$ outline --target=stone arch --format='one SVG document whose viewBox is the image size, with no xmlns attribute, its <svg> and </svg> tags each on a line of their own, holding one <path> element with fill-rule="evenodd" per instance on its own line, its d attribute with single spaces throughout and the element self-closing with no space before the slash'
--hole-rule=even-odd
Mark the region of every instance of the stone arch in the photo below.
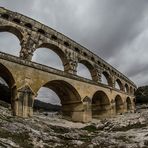
<svg viewBox="0 0 148 148">
<path fill-rule="evenodd" d="M 13 76 L 11 72 L 9 71 L 7 67 L 0 63 L 0 76 L 3 78 L 10 88 L 11 88 L 15 85 L 15 81 Z"/>
<path fill-rule="evenodd" d="M 120 90 L 122 90 L 123 92 L 124 88 L 123 85 L 120 79 L 117 78 L 115 82 L 115 88 L 117 88 L 118 90 L 117 86 L 119 86 L 119 91 Z"/>
<path fill-rule="evenodd" d="M 133 93 L 133 89 L 131 85 L 130 87 L 130 95 L 131 93 L 133 96 L 134 91 Z"/>
<path fill-rule="evenodd" d="M 34 52 L 37 50 L 40 50 L 40 48 L 46 48 L 53 51 L 55 54 L 56 52 L 56 56 L 57 54 L 60 59 L 64 67 L 63 69 L 65 69 L 65 66 L 68 62 L 68 58 L 67 60 L 65 53 L 61 50 L 63 49 L 61 49 L 57 46 L 53 44 L 48 43 L 44 43 L 40 45 L 39 45 Z"/>
<path fill-rule="evenodd" d="M 3 79 L 7 84 L 9 88 L 8 88 L 10 92 L 10 98 L 8 100 L 9 103 L 11 103 L 12 109 L 13 114 L 15 114 L 15 104 L 16 90 L 15 82 L 14 78 L 12 74 L 7 67 L 0 63 L 0 77 L 3 78 Z"/>
<path fill-rule="evenodd" d="M 130 97 L 127 97 L 126 99 L 127 107 L 127 111 L 131 110 L 132 108 L 132 103 Z"/>
<path fill-rule="evenodd" d="M 65 81 L 61 80 L 54 80 L 50 81 L 44 84 L 42 87 L 46 87 L 54 91 L 60 99 L 61 101 L 62 108 L 62 112 L 64 116 L 68 116 L 72 118 L 73 118 L 73 117 L 75 113 L 78 108 L 79 104 L 81 106 L 83 104 L 81 100 L 81 98 L 78 92 L 72 85 Z"/>
<path fill-rule="evenodd" d="M 109 73 L 105 71 L 103 71 L 102 74 L 106 79 L 107 83 L 109 86 L 113 86 L 112 78 L 111 77 Z"/>
<path fill-rule="evenodd" d="M 4 25 L 6 26 L 0 26 L 0 32 L 9 32 L 15 35 L 20 41 L 21 44 L 21 42 L 23 37 L 23 33 L 17 28 L 12 26 Z"/>
<path fill-rule="evenodd" d="M 123 106 L 124 104 L 122 99 L 120 95 L 117 95 L 115 98 L 115 110 L 117 114 L 120 113 L 124 112 L 123 111 Z"/>
<path fill-rule="evenodd" d="M 127 83 L 125 85 L 125 92 L 128 93 L 129 93 L 130 89 L 129 91 L 129 87 Z"/>
<path fill-rule="evenodd" d="M 92 80 L 94 80 L 94 74 L 95 76 L 94 71 L 95 73 L 94 67 L 91 63 L 86 60 L 81 60 L 77 63 L 79 64 L 79 63 L 84 65 L 88 70 L 88 71 L 90 74 Z M 78 71 L 77 70 L 77 72 L 78 72 Z"/>
<path fill-rule="evenodd" d="M 101 91 L 98 91 L 93 95 L 92 100 L 92 116 L 95 117 L 107 116 L 109 112 L 110 108 L 110 102 L 109 98 L 105 92 Z"/>
</svg>

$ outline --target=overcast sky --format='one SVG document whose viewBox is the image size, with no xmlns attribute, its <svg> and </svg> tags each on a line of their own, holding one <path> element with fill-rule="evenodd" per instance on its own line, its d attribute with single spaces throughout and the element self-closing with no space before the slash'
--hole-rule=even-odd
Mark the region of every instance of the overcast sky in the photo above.
<svg viewBox="0 0 148 148">
<path fill-rule="evenodd" d="M 23 0 L 25 1 L 17 0 L 1 0 L 0 5 L 9 9 L 13 11 L 16 11 L 35 19 L 49 26 L 66 35 L 79 43 L 98 55 L 131 79 L 139 86 L 144 85 L 148 85 L 148 0 Z M 0 35 L 0 44 L 3 49 L 8 48 L 18 48 L 18 53 L 20 46 L 12 44 L 16 38 L 12 39 L 8 34 L 2 33 Z M 52 57 L 50 55 L 51 63 L 56 65 L 57 64 Z M 11 46 L 5 38 L 9 39 L 9 42 L 12 42 Z M 37 59 L 35 55 L 33 59 Z M 48 51 L 44 51 L 45 53 Z"/>
</svg>

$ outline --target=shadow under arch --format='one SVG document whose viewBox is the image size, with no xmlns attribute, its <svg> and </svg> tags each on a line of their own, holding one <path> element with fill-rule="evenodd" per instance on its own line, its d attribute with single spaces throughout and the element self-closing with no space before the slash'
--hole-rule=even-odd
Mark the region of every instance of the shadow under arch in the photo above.
<svg viewBox="0 0 148 148">
<path fill-rule="evenodd" d="M 0 64 L 0 77 L 2 77 L 6 82 L 10 88 L 14 86 L 15 82 L 14 78 L 12 74 L 8 69 L 8 68 L 1 63 Z"/>
<path fill-rule="evenodd" d="M 132 110 L 132 103 L 130 97 L 127 97 L 126 99 L 127 107 L 127 111 Z"/>
<path fill-rule="evenodd" d="M 72 118 L 73 114 L 76 110 L 76 108 L 78 105 L 82 105 L 83 104 L 81 100 L 81 98 L 79 94 L 75 88 L 70 84 L 68 82 L 61 80 L 54 80 L 50 81 L 43 85 L 42 87 L 46 87 L 54 91 L 60 99 L 61 101 L 62 108 L 62 112 L 64 116 L 68 116 Z"/>
<path fill-rule="evenodd" d="M 113 82 L 111 77 L 109 73 L 105 71 L 103 71 L 102 74 L 106 79 L 107 83 L 109 86 L 113 86 Z"/>
<path fill-rule="evenodd" d="M 65 66 L 68 62 L 68 60 L 65 53 L 61 50 L 63 49 L 61 49 L 57 46 L 53 44 L 49 43 L 44 43 L 40 45 L 39 45 L 34 52 L 40 48 L 46 48 L 50 50 L 51 50 L 56 53 L 62 62 L 63 66 Z"/>
<path fill-rule="evenodd" d="M 94 74 L 95 70 L 94 72 L 94 67 L 89 61 L 85 60 L 81 60 L 77 63 L 79 64 L 79 63 L 83 65 L 87 68 L 89 73 L 90 73 L 91 79 L 94 80 Z M 78 72 L 78 71 L 77 70 L 77 72 Z"/>
<path fill-rule="evenodd" d="M 23 36 L 23 35 L 19 29 L 15 27 L 6 25 L 6 26 L 3 25 L 2 27 L 0 24 L 0 32 L 8 32 L 14 34 L 20 41 L 21 43 Z"/>
<path fill-rule="evenodd" d="M 129 93 L 130 90 L 128 84 L 125 84 L 125 92 L 128 93 Z"/>
<path fill-rule="evenodd" d="M 99 117 L 105 117 L 109 115 L 109 110 L 111 109 L 110 106 L 111 108 L 110 103 L 110 101 L 108 97 L 105 92 L 101 91 L 97 91 L 93 96 L 92 101 L 92 116 L 96 118 Z"/>
<path fill-rule="evenodd" d="M 16 89 L 15 82 L 14 78 L 12 74 L 7 67 L 0 63 L 0 77 L 7 83 L 9 91 L 10 91 L 10 98 L 8 98 L 8 103 L 11 103 L 12 111 L 14 115 L 16 115 L 15 110 L 15 100 L 14 102 L 16 95 Z"/>
<path fill-rule="evenodd" d="M 120 113 L 124 112 L 123 111 L 123 106 L 124 104 L 122 99 L 120 95 L 117 95 L 115 98 L 115 110 L 117 114 Z"/>
</svg>

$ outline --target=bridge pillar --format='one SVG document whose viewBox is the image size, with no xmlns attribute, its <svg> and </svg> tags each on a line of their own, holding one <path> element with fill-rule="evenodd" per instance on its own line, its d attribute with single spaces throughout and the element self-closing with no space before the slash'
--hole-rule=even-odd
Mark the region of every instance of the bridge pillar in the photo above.
<svg viewBox="0 0 148 148">
<path fill-rule="evenodd" d="M 62 112 L 65 117 L 68 116 L 66 117 L 70 117 L 71 120 L 77 122 L 84 122 L 82 123 L 90 122 L 92 119 L 91 109 L 91 105 L 90 101 L 86 100 L 83 102 L 73 102 L 69 103 L 71 102 L 64 104 L 62 104 Z"/>
<path fill-rule="evenodd" d="M 101 82 L 101 72 L 96 69 L 95 68 L 92 72 L 92 80 L 96 82 Z"/>
<path fill-rule="evenodd" d="M 21 42 L 21 47 L 20 56 L 22 59 L 31 61 L 33 54 L 34 50 L 35 51 L 37 44 L 34 40 L 38 38 L 34 37 L 31 36 L 31 35 L 26 32 L 25 31 L 23 38 Z"/>
<path fill-rule="evenodd" d="M 92 80 L 96 82 L 101 82 L 101 69 L 97 64 L 94 69 L 91 74 L 92 74 Z"/>
<path fill-rule="evenodd" d="M 21 88 L 17 91 L 17 99 L 15 101 L 15 109 L 14 107 L 15 111 L 15 115 L 22 117 L 28 117 L 33 115 L 33 108 L 34 94 L 30 88 L 29 86 L 25 86 Z"/>
<path fill-rule="evenodd" d="M 68 62 L 64 64 L 64 71 L 71 74 L 76 74 L 77 72 L 77 65 L 78 65 L 76 61 L 70 60 Z"/>
<path fill-rule="evenodd" d="M 91 99 L 90 98 L 86 96 L 83 100 L 83 106 L 84 110 L 83 121 L 86 122 L 90 122 L 92 119 L 92 111 L 91 106 L 92 108 L 91 103 Z"/>
<path fill-rule="evenodd" d="M 116 105 L 114 100 L 112 100 L 111 103 L 111 115 L 114 115 L 112 116 L 116 115 Z"/>
<path fill-rule="evenodd" d="M 133 100 L 129 105 L 129 102 L 124 103 L 126 104 L 125 107 L 126 111 L 129 112 L 127 111 L 134 112 L 135 110 L 135 104 Z"/>
</svg>

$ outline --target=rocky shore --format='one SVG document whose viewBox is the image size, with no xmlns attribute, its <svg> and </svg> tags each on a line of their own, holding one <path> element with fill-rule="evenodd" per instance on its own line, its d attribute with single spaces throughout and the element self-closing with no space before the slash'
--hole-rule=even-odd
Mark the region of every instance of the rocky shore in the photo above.
<svg viewBox="0 0 148 148">
<path fill-rule="evenodd" d="M 56 113 L 42 113 L 36 112 L 32 118 L 25 119 L 12 116 L 10 106 L 4 103 L 0 103 L 0 148 L 148 148 L 148 111 L 147 106 L 141 106 L 137 109 L 136 113 L 127 113 L 120 115 L 115 116 L 117 117 L 106 119 L 98 120 L 94 119 L 91 123 L 84 124 L 82 123 L 74 123 L 70 121 L 63 119 L 62 116 Z"/>
</svg>

